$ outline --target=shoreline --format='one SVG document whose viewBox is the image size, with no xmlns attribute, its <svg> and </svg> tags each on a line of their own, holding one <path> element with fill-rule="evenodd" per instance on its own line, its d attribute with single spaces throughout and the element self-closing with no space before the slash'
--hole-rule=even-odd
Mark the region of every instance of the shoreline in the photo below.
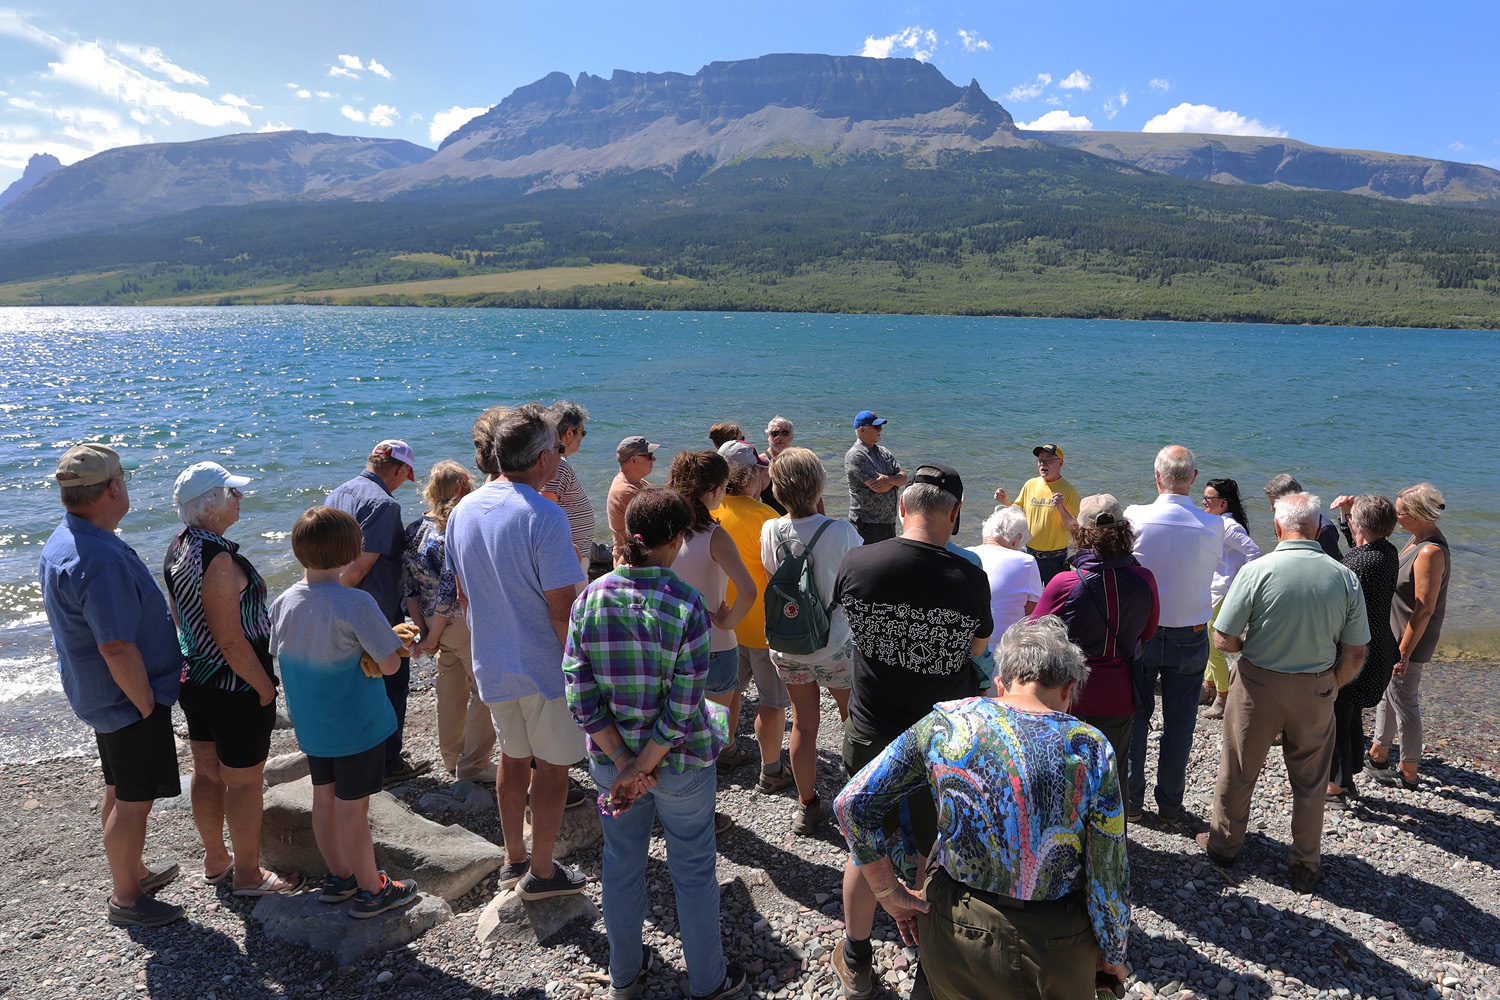
<svg viewBox="0 0 1500 1000">
<path fill-rule="evenodd" d="M 1423 678 L 1429 738 L 1421 792 L 1389 791 L 1367 780 L 1354 810 L 1325 816 L 1325 880 L 1315 896 L 1297 896 L 1286 885 L 1287 787 L 1279 756 L 1273 754 L 1257 790 L 1251 838 L 1238 866 L 1222 871 L 1207 862 L 1185 829 L 1159 824 L 1151 814 L 1129 832 L 1133 905 L 1131 998 L 1271 1000 L 1278 997 L 1489 998 L 1500 980 L 1500 837 L 1500 673 L 1490 664 L 1438 664 Z M 153 930 L 129 932 L 106 925 L 102 906 L 108 883 L 97 826 L 98 763 L 82 756 L 0 767 L 0 839 L 9 862 L 0 907 L 0 965 L 9 969 L 6 997 L 48 998 L 136 994 L 187 1000 L 210 992 L 256 1000 L 295 996 L 363 999 L 386 983 L 421 988 L 423 996 L 579 1000 L 602 993 L 603 924 L 573 925 L 545 948 L 498 940 L 481 947 L 474 936 L 479 914 L 495 893 L 493 877 L 451 904 L 456 918 L 381 958 L 338 969 L 328 956 L 269 939 L 251 914 L 253 902 L 218 893 L 198 879 L 203 853 L 185 803 L 153 809 L 146 857 L 178 859 L 184 874 L 161 895 L 186 906 L 189 920 Z M 790 835 L 791 797 L 753 793 L 754 767 L 719 777 L 719 805 L 738 825 L 718 841 L 725 953 L 751 970 L 752 996 L 790 1000 L 836 996 L 827 956 L 842 936 L 839 876 L 846 850 L 834 826 L 812 839 Z M 673 901 L 660 838 L 653 840 L 647 937 L 665 959 L 649 982 L 648 997 L 674 997 L 682 970 Z M 1220 725 L 1200 719 L 1189 768 L 1188 809 L 1202 817 L 1210 810 Z M 888 997 L 910 995 L 912 965 L 883 914 L 876 923 L 876 954 Z M 433 756 L 435 707 L 430 673 L 414 677 L 407 741 L 417 756 Z M 826 698 L 819 747 L 820 793 L 832 796 L 841 785 L 838 718 Z M 499 841 L 498 819 L 492 807 L 476 813 L 429 815 Z M 439 772 L 391 789 L 411 806 L 451 781 Z M 600 859 L 597 845 L 569 860 L 596 877 Z M 276 732 L 273 754 L 295 747 L 290 731 Z M 596 881 L 586 891 L 598 904 Z"/>
</svg>

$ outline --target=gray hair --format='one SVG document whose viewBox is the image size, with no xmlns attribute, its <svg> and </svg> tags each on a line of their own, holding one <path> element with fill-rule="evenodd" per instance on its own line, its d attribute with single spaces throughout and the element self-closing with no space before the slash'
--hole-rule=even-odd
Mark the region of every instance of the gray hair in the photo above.
<svg viewBox="0 0 1500 1000">
<path fill-rule="evenodd" d="M 1317 532 L 1321 516 L 1321 499 L 1315 495 L 1303 492 L 1295 492 L 1282 495 L 1275 500 L 1273 505 L 1275 521 L 1283 530 L 1291 530 L 1310 535 Z"/>
<path fill-rule="evenodd" d="M 1179 445 L 1168 445 L 1159 451 L 1154 462 L 1154 472 L 1164 485 L 1175 486 L 1190 484 L 1196 472 L 1196 457 L 1191 450 Z"/>
<path fill-rule="evenodd" d="M 826 472 L 821 461 L 815 453 L 806 448 L 792 447 L 785 450 L 770 466 L 773 494 L 788 510 L 789 515 L 796 517 L 808 516 L 815 512 L 826 482 Z"/>
<path fill-rule="evenodd" d="M 1386 497 L 1376 494 L 1364 494 L 1356 497 L 1350 509 L 1349 518 L 1351 526 L 1377 538 L 1388 538 L 1397 527 L 1397 519 L 1393 503 Z"/>
<path fill-rule="evenodd" d="M 559 437 L 570 430 L 581 429 L 584 423 L 588 418 L 588 412 L 583 406 L 566 400 L 557 400 L 547 410 L 554 423 Z"/>
<path fill-rule="evenodd" d="M 981 536 L 983 540 L 994 539 L 1012 547 L 1018 547 L 1029 539 L 1029 529 L 1024 513 L 1013 505 L 998 506 L 983 522 Z"/>
<path fill-rule="evenodd" d="M 950 494 L 936 485 L 924 483 L 916 483 L 906 487 L 902 493 L 901 498 L 904 509 L 907 514 L 916 514 L 946 517 L 959 502 Z"/>
<path fill-rule="evenodd" d="M 1275 476 L 1265 484 L 1263 491 L 1269 500 L 1273 501 L 1287 494 L 1302 491 L 1302 486 L 1296 478 L 1288 474 L 1280 474 Z"/>
<path fill-rule="evenodd" d="M 778 414 L 769 420 L 766 429 L 767 432 L 783 426 L 789 430 L 793 429 L 792 421 Z"/>
<path fill-rule="evenodd" d="M 1060 689 L 1070 682 L 1085 683 L 1091 671 L 1082 650 L 1069 639 L 1067 627 L 1057 615 L 1048 615 L 1035 619 L 1022 618 L 1010 626 L 1003 634 L 996 650 L 999 680 L 1007 688 L 1017 684 L 1036 683 L 1045 689 Z"/>
<path fill-rule="evenodd" d="M 544 452 L 557 446 L 557 432 L 547 409 L 537 402 L 528 402 L 508 412 L 495 423 L 491 439 L 491 448 L 496 464 L 502 474 L 523 472 L 533 467 Z"/>
<path fill-rule="evenodd" d="M 80 486 L 61 485 L 60 490 L 60 499 L 66 510 L 75 510 L 88 506 L 98 499 L 107 491 L 114 480 L 110 479 L 100 483 Z"/>
<path fill-rule="evenodd" d="M 178 516 L 186 526 L 206 529 L 210 518 L 222 509 L 230 498 L 229 488 L 222 486 L 213 487 L 198 495 L 185 501 L 178 505 Z"/>
</svg>

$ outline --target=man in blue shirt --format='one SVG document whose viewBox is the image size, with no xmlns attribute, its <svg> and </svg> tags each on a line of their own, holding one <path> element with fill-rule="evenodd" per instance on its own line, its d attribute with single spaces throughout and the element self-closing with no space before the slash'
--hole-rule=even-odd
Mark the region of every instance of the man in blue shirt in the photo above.
<svg viewBox="0 0 1500 1000">
<path fill-rule="evenodd" d="M 183 918 L 183 908 L 147 894 L 177 877 L 176 863 L 147 867 L 142 860 L 148 817 L 154 799 L 181 795 L 171 714 L 179 689 L 182 662 L 174 623 L 154 577 L 139 556 L 113 532 L 130 508 L 127 481 L 134 461 L 123 462 L 115 451 L 100 444 L 81 444 L 64 453 L 55 472 L 66 516 L 44 545 L 38 566 L 44 604 L 58 654 L 62 687 L 76 715 L 95 730 L 106 787 L 102 805 L 103 837 L 113 884 L 108 901 L 108 921 L 118 926 L 155 926 Z"/>
<path fill-rule="evenodd" d="M 368 457 L 365 472 L 334 489 L 327 498 L 327 505 L 351 514 L 360 525 L 363 539 L 361 557 L 343 571 L 340 582 L 370 594 L 392 626 L 405 621 L 401 577 L 405 537 L 400 504 L 392 495 L 404 482 L 415 481 L 413 451 L 405 441 L 390 439 L 379 442 Z M 431 760 L 413 761 L 403 753 L 403 736 L 410 677 L 410 659 L 403 658 L 398 672 L 385 678 L 386 691 L 397 718 L 397 729 L 386 742 L 385 781 L 388 785 L 421 775 L 431 768 Z"/>
</svg>

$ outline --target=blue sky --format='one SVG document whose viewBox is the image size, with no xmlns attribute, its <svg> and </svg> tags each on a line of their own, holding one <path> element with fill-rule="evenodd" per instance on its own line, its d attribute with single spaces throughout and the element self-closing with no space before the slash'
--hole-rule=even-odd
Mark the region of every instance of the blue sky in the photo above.
<svg viewBox="0 0 1500 1000">
<path fill-rule="evenodd" d="M 1500 166 L 1500 79 L 1495 54 L 1500 8 L 1493 0 L 1458 0 L 1427 6 L 1381 0 L 1365 3 L 1027 3 L 995 2 L 912 3 L 760 0 L 753 4 L 500 0 L 435 4 L 266 0 L 247 5 L 180 0 L 51 0 L 0 10 L 0 188 L 17 178 L 32 153 L 51 152 L 67 164 L 115 146 L 289 127 L 353 135 L 392 136 L 431 146 L 464 121 L 550 71 L 608 76 L 613 70 L 694 72 L 706 63 L 786 51 L 925 58 L 960 86 L 973 78 L 1023 124 L 1130 131 L 1195 131 L 1281 135 L 1320 145 L 1413 154 Z"/>
</svg>

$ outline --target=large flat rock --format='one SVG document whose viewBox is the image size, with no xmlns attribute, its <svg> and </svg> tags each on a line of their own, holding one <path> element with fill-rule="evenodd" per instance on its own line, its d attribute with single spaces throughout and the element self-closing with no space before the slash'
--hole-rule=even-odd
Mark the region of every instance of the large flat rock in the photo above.
<svg viewBox="0 0 1500 1000">
<path fill-rule="evenodd" d="M 600 918 L 600 912 L 586 894 L 560 896 L 529 902 L 522 900 L 511 888 L 496 896 L 481 913 L 476 930 L 476 938 L 481 946 L 491 942 L 508 942 L 523 941 L 543 946 L 568 925 L 579 919 L 592 924 Z"/>
<path fill-rule="evenodd" d="M 504 863 L 504 849 L 461 827 L 437 824 L 417 814 L 390 793 L 380 792 L 370 798 L 369 814 L 377 865 L 398 879 L 416 878 L 423 891 L 450 901 L 468 891 Z M 316 844 L 311 825 L 312 789 L 310 776 L 271 788 L 266 791 L 262 841 L 262 864 L 279 871 L 303 872 L 316 877 L 327 870 Z"/>
<path fill-rule="evenodd" d="M 351 917 L 352 901 L 331 905 L 319 902 L 314 891 L 287 896 L 266 896 L 258 901 L 252 913 L 270 938 L 330 953 L 341 966 L 389 952 L 414 940 L 429 929 L 453 919 L 452 911 L 441 897 L 423 892 L 417 901 L 405 907 L 365 919 Z"/>
</svg>

